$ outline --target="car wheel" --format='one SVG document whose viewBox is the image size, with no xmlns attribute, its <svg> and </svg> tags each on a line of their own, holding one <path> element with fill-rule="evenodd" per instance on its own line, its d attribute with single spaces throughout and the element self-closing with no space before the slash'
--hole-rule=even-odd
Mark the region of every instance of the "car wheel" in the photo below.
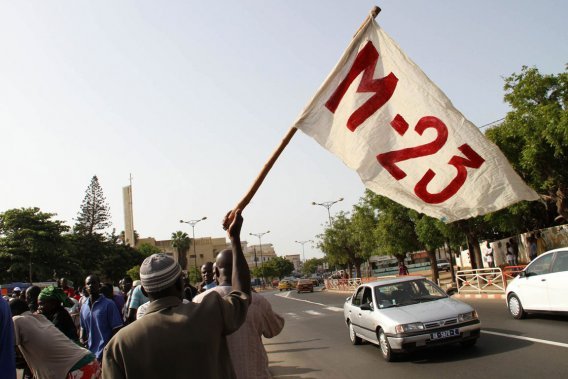
<svg viewBox="0 0 568 379">
<path fill-rule="evenodd" d="M 355 345 L 360 345 L 362 341 L 360 337 L 357 336 L 355 332 L 351 323 L 352 322 L 348 322 L 349 336 L 352 344 Z"/>
<path fill-rule="evenodd" d="M 382 356 L 387 362 L 391 362 L 394 361 L 395 356 L 392 351 L 387 337 L 382 329 L 380 329 L 378 335 L 379 333 L 379 344 Z"/>
<path fill-rule="evenodd" d="M 523 308 L 521 303 L 520 300 L 516 294 L 512 294 L 509 296 L 508 303 L 508 309 L 512 317 L 516 319 L 521 319 L 525 317 L 526 313 Z"/>
<path fill-rule="evenodd" d="M 466 341 L 460 342 L 460 345 L 465 348 L 469 348 L 474 346 L 476 344 L 477 340 L 477 338 L 473 339 L 467 340 Z"/>
</svg>

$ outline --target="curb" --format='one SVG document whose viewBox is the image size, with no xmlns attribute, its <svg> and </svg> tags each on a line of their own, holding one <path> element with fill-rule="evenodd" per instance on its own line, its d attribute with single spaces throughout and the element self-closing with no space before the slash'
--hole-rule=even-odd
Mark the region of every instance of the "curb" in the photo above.
<svg viewBox="0 0 568 379">
<path fill-rule="evenodd" d="M 506 300 L 506 295 L 504 294 L 459 294 L 455 293 L 457 294 L 452 295 L 452 297 L 460 299 L 493 299 Z"/>
</svg>

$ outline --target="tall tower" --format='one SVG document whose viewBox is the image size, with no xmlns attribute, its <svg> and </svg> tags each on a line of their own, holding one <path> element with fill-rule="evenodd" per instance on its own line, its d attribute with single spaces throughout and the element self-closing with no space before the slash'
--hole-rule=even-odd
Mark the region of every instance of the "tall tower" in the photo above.
<svg viewBox="0 0 568 379">
<path fill-rule="evenodd" d="M 124 232 L 125 244 L 130 246 L 135 247 L 134 227 L 133 218 L 133 211 L 132 188 L 132 175 L 129 176 L 130 184 L 127 186 L 123 187 L 123 195 L 124 217 Z"/>
</svg>

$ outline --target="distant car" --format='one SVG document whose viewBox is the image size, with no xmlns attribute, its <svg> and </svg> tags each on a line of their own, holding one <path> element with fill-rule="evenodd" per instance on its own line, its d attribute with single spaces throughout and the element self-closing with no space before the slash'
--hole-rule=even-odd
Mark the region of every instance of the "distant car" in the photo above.
<svg viewBox="0 0 568 379">
<path fill-rule="evenodd" d="M 311 279 L 300 279 L 297 284 L 297 291 L 298 293 L 303 292 L 314 292 L 314 287 L 313 283 Z"/>
<path fill-rule="evenodd" d="M 279 280 L 277 279 L 273 279 L 272 284 L 273 287 L 277 287 L 279 283 Z"/>
<path fill-rule="evenodd" d="M 423 277 L 404 277 L 368 283 L 359 286 L 351 297 L 347 298 L 344 307 L 344 316 L 352 344 L 359 345 L 363 339 L 379 346 L 383 358 L 387 361 L 395 360 L 397 354 L 430 347 L 458 343 L 465 347 L 473 346 L 479 337 L 481 324 L 476 311 L 469 305 L 446 295 L 444 291 L 432 282 Z"/>
<path fill-rule="evenodd" d="M 278 287 L 279 291 L 286 290 L 292 290 L 293 288 L 293 286 L 291 282 L 287 280 L 282 280 L 278 283 Z"/>
<path fill-rule="evenodd" d="M 439 271 L 450 271 L 450 264 L 448 260 L 446 259 L 438 259 L 437 262 L 437 267 Z"/>
<path fill-rule="evenodd" d="M 525 317 L 527 313 L 543 311 L 546 312 L 568 312 L 568 297 L 566 293 L 568 286 L 568 247 L 547 251 L 536 258 L 516 277 L 512 281 L 508 283 L 506 290 L 507 307 L 511 316 L 517 319 L 521 319 Z"/>
</svg>

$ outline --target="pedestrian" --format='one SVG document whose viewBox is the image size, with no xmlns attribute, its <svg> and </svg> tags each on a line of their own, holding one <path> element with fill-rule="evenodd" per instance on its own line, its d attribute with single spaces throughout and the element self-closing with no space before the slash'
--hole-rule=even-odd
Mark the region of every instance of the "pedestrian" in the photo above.
<svg viewBox="0 0 568 379">
<path fill-rule="evenodd" d="M 38 310 L 38 297 L 41 290 L 38 286 L 33 285 L 29 287 L 28 287 L 25 292 L 25 299 L 31 312 L 34 313 Z"/>
<path fill-rule="evenodd" d="M 509 241 L 506 244 L 506 261 L 508 266 L 510 266 L 514 265 L 514 258 L 513 249 Z"/>
<path fill-rule="evenodd" d="M 50 286 L 41 290 L 38 299 L 38 313 L 43 315 L 54 324 L 54 326 L 70 339 L 75 342 L 79 342 L 76 326 L 70 314 L 64 307 L 70 307 L 74 305 L 62 288 L 58 287 Z"/>
<path fill-rule="evenodd" d="M 100 294 L 100 281 L 96 275 L 89 275 L 85 281 L 85 287 L 89 295 L 88 299 L 81 308 L 80 315 L 80 342 L 93 352 L 99 362 L 102 360 L 103 350 L 106 345 L 111 338 L 123 325 L 122 319 L 114 302 L 108 299 Z"/>
<path fill-rule="evenodd" d="M 68 297 L 74 297 L 75 293 L 75 290 L 71 287 L 68 286 L 68 282 L 66 278 L 63 277 L 59 279 L 58 284 L 58 285 Z"/>
<path fill-rule="evenodd" d="M 284 326 L 284 319 L 272 310 L 270 303 L 262 296 L 252 292 L 251 297 L 252 301 L 248 309 L 245 323 L 235 332 L 227 337 L 227 341 L 232 362 L 236 373 L 236 377 L 240 379 L 255 378 L 271 378 L 268 366 L 269 361 L 261 337 L 271 338 L 279 334 Z M 216 258 L 216 276 L 219 281 L 219 285 L 196 296 L 193 301 L 200 304 L 210 293 L 215 292 L 222 296 L 228 295 L 232 290 L 232 262 L 233 254 L 231 249 L 227 249 L 220 252 Z"/>
<path fill-rule="evenodd" d="M 198 291 L 196 287 L 192 286 L 187 275 L 183 275 L 184 289 L 184 299 L 191 301 L 197 295 Z"/>
<path fill-rule="evenodd" d="M 487 242 L 486 245 L 486 251 L 485 255 L 487 264 L 488 262 L 488 267 L 493 269 L 494 265 L 493 249 L 491 246 L 489 242 Z"/>
<path fill-rule="evenodd" d="M 117 307 L 118 310 L 121 318 L 123 317 L 122 311 L 125 304 L 123 296 L 120 294 L 115 294 L 114 291 L 114 286 L 110 283 L 104 283 L 101 287 L 101 293 L 106 297 L 114 302 Z"/>
<path fill-rule="evenodd" d="M 236 331 L 245 322 L 250 296 L 250 272 L 241 248 L 240 233 L 243 220 L 238 210 L 228 229 L 233 249 L 233 290 L 229 295 L 222 297 L 215 293 L 207 296 L 201 304 L 182 304 L 183 288 L 182 271 L 180 265 L 171 257 L 165 254 L 154 254 L 144 260 L 140 268 L 141 281 L 151 301 L 145 316 L 119 331 L 111 340 L 105 349 L 103 360 L 103 379 L 135 378 L 140 379 L 196 377 L 209 378 L 236 378 L 228 351 L 226 336 Z"/>
<path fill-rule="evenodd" d="M 538 233 L 537 231 L 535 238 L 536 238 L 537 252 L 537 256 L 541 255 L 542 253 L 546 252 L 546 243 L 540 231 Z"/>
<path fill-rule="evenodd" d="M 513 265 L 518 265 L 519 263 L 519 248 L 517 242 L 512 238 L 510 238 L 509 241 L 512 250 L 513 256 Z"/>
<path fill-rule="evenodd" d="M 119 287 L 121 291 L 122 295 L 124 299 L 124 304 L 123 308 L 121 312 L 125 327 L 128 323 L 127 319 L 128 317 L 128 312 L 131 299 L 132 290 L 133 284 L 133 280 L 130 276 L 125 276 L 120 282 Z"/>
<path fill-rule="evenodd" d="M 529 250 L 529 257 L 530 261 L 534 260 L 537 256 L 537 240 L 534 234 L 535 233 L 531 233 L 527 239 Z"/>
<path fill-rule="evenodd" d="M 405 265 L 403 261 L 400 261 L 398 265 L 399 267 L 399 276 L 402 276 L 409 275 L 408 269 L 406 265 Z"/>
<path fill-rule="evenodd" d="M 8 302 L 2 297 L 0 297 L 0 369 L 1 377 L 7 379 L 16 379 L 16 362 L 14 346 L 14 330 L 10 308 Z"/>
<path fill-rule="evenodd" d="M 15 342 L 33 373 L 36 379 L 95 379 L 100 377 L 100 366 L 95 357 L 89 350 L 81 347 L 69 339 L 46 318 L 40 314 L 32 314 L 24 300 L 14 300 L 9 304 L 13 315 Z"/>
<path fill-rule="evenodd" d="M 17 286 L 13 289 L 11 297 L 14 299 L 16 298 L 20 298 L 22 293 L 22 289 L 19 287 Z"/>
<path fill-rule="evenodd" d="M 143 294 L 141 287 L 141 282 L 138 280 L 133 283 L 133 287 L 132 292 L 128 301 L 128 308 L 126 320 L 127 324 L 132 322 L 136 320 L 136 316 L 138 308 L 143 304 L 149 301 L 148 297 Z"/>
<path fill-rule="evenodd" d="M 213 262 L 207 262 L 201 266 L 201 270 L 202 278 L 203 278 L 202 282 L 198 284 L 198 292 L 201 293 L 209 289 L 213 288 L 217 285 L 214 279 L 213 266 Z"/>
</svg>

